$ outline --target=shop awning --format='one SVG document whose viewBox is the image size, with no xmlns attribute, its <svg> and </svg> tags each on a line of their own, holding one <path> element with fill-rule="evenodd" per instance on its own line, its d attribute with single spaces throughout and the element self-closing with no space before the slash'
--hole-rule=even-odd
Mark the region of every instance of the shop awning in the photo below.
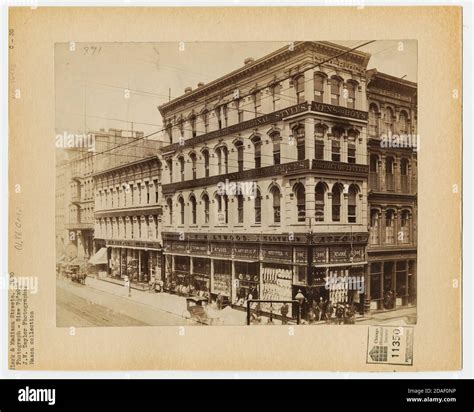
<svg viewBox="0 0 474 412">
<path fill-rule="evenodd" d="M 108 248 L 104 247 L 98 251 L 89 259 L 89 263 L 96 265 L 104 264 L 108 264 L 107 257 L 107 249 Z"/>
</svg>

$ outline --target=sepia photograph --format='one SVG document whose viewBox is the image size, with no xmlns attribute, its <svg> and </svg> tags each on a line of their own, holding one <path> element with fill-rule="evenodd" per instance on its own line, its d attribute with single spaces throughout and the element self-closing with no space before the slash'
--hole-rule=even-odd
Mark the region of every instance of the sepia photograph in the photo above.
<svg viewBox="0 0 474 412">
<path fill-rule="evenodd" d="M 408 326 L 417 324 L 417 215 L 418 189 L 417 156 L 420 143 L 417 127 L 418 40 L 322 40 L 311 41 L 121 42 L 88 43 L 68 41 L 54 44 L 55 146 L 56 327 L 307 325 L 375 325 Z"/>
</svg>

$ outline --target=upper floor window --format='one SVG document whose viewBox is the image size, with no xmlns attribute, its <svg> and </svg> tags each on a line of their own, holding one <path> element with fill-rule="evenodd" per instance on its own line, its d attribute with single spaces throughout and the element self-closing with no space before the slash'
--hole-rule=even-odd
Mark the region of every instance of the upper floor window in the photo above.
<svg viewBox="0 0 474 412">
<path fill-rule="evenodd" d="M 401 134 L 407 134 L 408 132 L 408 116 L 406 112 L 402 110 L 399 115 L 399 130 Z"/>
<path fill-rule="evenodd" d="M 348 154 L 347 152 L 348 158 L 348 163 L 356 163 L 356 146 L 354 142 L 348 142 Z"/>
<path fill-rule="evenodd" d="M 193 115 L 190 119 L 190 125 L 192 133 L 192 137 L 196 137 L 197 136 L 196 123 L 196 117 L 194 116 Z"/>
<path fill-rule="evenodd" d="M 323 222 L 324 221 L 325 199 L 325 187 L 324 183 L 320 182 L 316 185 L 315 192 L 315 221 L 319 222 Z"/>
<path fill-rule="evenodd" d="M 281 197 L 280 190 L 275 185 L 271 190 L 272 197 L 273 203 L 273 222 L 276 223 L 280 223 L 281 221 Z"/>
<path fill-rule="evenodd" d="M 386 189 L 389 190 L 394 190 L 394 159 L 391 157 L 387 157 L 385 160 L 385 171 Z"/>
<path fill-rule="evenodd" d="M 172 200 L 173 199 L 169 198 L 167 200 L 169 222 L 170 225 L 173 224 L 173 205 Z"/>
<path fill-rule="evenodd" d="M 239 172 L 244 170 L 244 146 L 242 142 L 241 141 L 237 141 L 235 144 L 235 146 L 237 150 L 237 154 L 238 170 Z"/>
<path fill-rule="evenodd" d="M 348 199 L 348 222 L 351 223 L 356 223 L 357 219 L 357 195 L 358 191 L 354 185 L 349 186 Z"/>
<path fill-rule="evenodd" d="M 205 177 L 209 177 L 209 154 L 208 150 L 204 150 L 202 153 L 202 154 L 204 161 L 204 165 Z"/>
<path fill-rule="evenodd" d="M 192 224 L 194 224 L 194 226 L 197 222 L 197 204 L 196 200 L 194 196 L 191 196 L 190 199 L 192 215 Z"/>
<path fill-rule="evenodd" d="M 304 92 L 305 86 L 304 76 L 300 75 L 294 79 L 294 85 L 297 99 L 297 103 L 303 103 L 305 100 Z"/>
<path fill-rule="evenodd" d="M 379 242 L 379 211 L 376 209 L 372 209 L 370 215 L 370 243 L 373 244 L 378 244 Z"/>
<path fill-rule="evenodd" d="M 317 74 L 317 72 L 314 76 L 314 101 L 322 103 L 324 98 L 324 87 L 325 77 L 321 74 Z"/>
<path fill-rule="evenodd" d="M 352 81 L 348 81 L 346 85 L 347 93 L 347 107 L 350 108 L 354 109 L 355 108 L 356 94 L 356 89 L 357 85 Z"/>
<path fill-rule="evenodd" d="M 378 110 L 377 105 L 376 105 L 372 103 L 369 108 L 369 112 L 368 117 L 369 115 L 368 123 L 369 135 L 376 137 L 379 133 L 378 126 L 378 122 L 379 114 Z"/>
<path fill-rule="evenodd" d="M 271 134 L 271 136 L 273 147 L 273 161 L 274 165 L 276 165 L 280 164 L 281 160 L 280 145 L 281 138 L 280 133 L 276 132 L 275 132 Z"/>
<path fill-rule="evenodd" d="M 340 185 L 336 183 L 333 187 L 332 192 L 332 221 L 335 222 L 339 222 L 341 219 L 340 211 L 341 209 L 341 197 L 342 189 Z"/>
<path fill-rule="evenodd" d="M 257 224 L 261 223 L 261 194 L 259 189 L 257 189 L 256 194 L 254 201 L 254 205 L 255 223 Z"/>
<path fill-rule="evenodd" d="M 324 159 L 324 137 L 326 129 L 323 124 L 317 124 L 315 127 L 315 159 L 322 160 Z"/>
<path fill-rule="evenodd" d="M 305 129 L 303 125 L 300 125 L 293 130 L 296 139 L 297 153 L 297 159 L 300 160 L 304 160 L 305 158 Z"/>
<path fill-rule="evenodd" d="M 173 181 L 173 164 L 172 159 L 167 159 L 166 162 L 168 168 L 169 174 L 169 182 L 172 183 Z"/>
<path fill-rule="evenodd" d="M 339 162 L 340 162 L 341 158 L 340 147 L 340 141 L 338 140 L 332 140 L 331 143 L 331 155 L 332 161 Z"/>
<path fill-rule="evenodd" d="M 331 104 L 334 105 L 339 105 L 340 103 L 340 95 L 341 83 L 342 83 L 340 79 L 336 77 L 332 77 L 331 80 Z"/>
<path fill-rule="evenodd" d="M 222 107 L 223 123 L 223 127 L 227 127 L 228 125 L 228 110 L 227 105 L 223 105 Z"/>
<path fill-rule="evenodd" d="M 401 228 L 399 237 L 400 243 L 409 243 L 410 241 L 410 214 L 408 210 L 403 210 L 401 216 Z"/>
<path fill-rule="evenodd" d="M 194 181 L 197 177 L 197 157 L 195 153 L 191 153 L 190 156 L 190 157 L 192 164 L 192 177 Z"/>
<path fill-rule="evenodd" d="M 387 107 L 385 110 L 384 117 L 385 131 L 386 133 L 390 132 L 393 133 L 393 120 L 394 116 L 393 111 L 390 107 Z"/>
<path fill-rule="evenodd" d="M 217 195 L 216 200 L 217 198 L 218 214 L 222 216 L 217 218 L 220 224 L 221 223 L 227 224 L 228 222 L 228 196 L 226 195 Z"/>
<path fill-rule="evenodd" d="M 278 107 L 278 102 L 280 99 L 281 87 L 280 83 L 276 84 L 272 87 L 272 95 L 273 111 L 276 111 Z"/>
<path fill-rule="evenodd" d="M 202 119 L 204 126 L 204 132 L 207 133 L 208 133 L 209 129 L 209 113 L 206 109 L 202 115 Z"/>
<path fill-rule="evenodd" d="M 253 95 L 254 113 L 256 117 L 260 114 L 261 102 L 261 93 L 262 92 L 258 91 L 253 94 Z"/>
<path fill-rule="evenodd" d="M 295 192 L 297 208 L 297 218 L 298 222 L 305 222 L 306 220 L 305 203 L 305 188 L 303 184 L 302 183 L 298 183 L 295 188 Z"/>
<path fill-rule="evenodd" d="M 202 199 L 204 206 L 204 222 L 205 224 L 209 224 L 209 213 L 210 203 L 209 196 L 205 193 L 202 198 Z"/>
<path fill-rule="evenodd" d="M 180 167 L 180 177 L 181 181 L 184 181 L 185 179 L 185 163 L 184 156 L 183 158 L 182 156 L 178 158 L 178 160 Z"/>
<path fill-rule="evenodd" d="M 402 158 L 400 162 L 401 185 L 401 188 L 402 192 L 407 193 L 409 190 L 409 160 L 405 158 Z"/>
<path fill-rule="evenodd" d="M 244 198 L 242 194 L 238 194 L 240 195 L 237 195 L 237 221 L 239 224 L 243 223 L 244 219 Z"/>
<path fill-rule="evenodd" d="M 170 144 L 173 144 L 173 138 L 172 129 L 172 125 L 170 124 L 169 123 L 166 127 L 166 133 L 168 137 Z"/>
<path fill-rule="evenodd" d="M 394 243 L 394 211 L 390 209 L 386 211 L 385 216 L 385 227 L 386 231 L 385 236 L 385 243 L 392 244 Z"/>
<path fill-rule="evenodd" d="M 180 210 L 180 224 L 183 225 L 184 225 L 185 219 L 185 203 L 183 198 L 181 197 L 179 197 L 178 202 Z"/>
<path fill-rule="evenodd" d="M 261 167 L 261 146 L 262 144 L 260 136 L 256 136 L 252 138 L 252 142 L 254 146 L 254 161 L 255 167 L 256 169 Z"/>
<path fill-rule="evenodd" d="M 242 101 L 238 100 L 235 102 L 238 116 L 238 123 L 240 123 L 244 121 L 244 112 L 242 107 L 241 102 Z"/>
<path fill-rule="evenodd" d="M 155 192 L 155 197 L 154 202 L 157 203 L 158 203 L 159 199 L 159 195 L 158 180 L 154 179 L 156 180 L 153 180 L 153 184 Z"/>
</svg>

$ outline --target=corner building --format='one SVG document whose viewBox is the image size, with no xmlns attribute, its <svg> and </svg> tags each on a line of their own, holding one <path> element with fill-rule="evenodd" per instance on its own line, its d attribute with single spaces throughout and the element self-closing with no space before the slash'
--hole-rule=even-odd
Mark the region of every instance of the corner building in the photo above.
<svg viewBox="0 0 474 412">
<path fill-rule="evenodd" d="M 282 48 L 258 60 L 247 58 L 242 68 L 207 84 L 200 83 L 196 89 L 188 87 L 183 95 L 159 107 L 166 129 L 166 142 L 160 151 L 163 167 L 163 279 L 168 290 L 175 293 L 200 295 L 215 299 L 219 294 L 235 307 L 244 306 L 248 297 L 270 300 L 293 299 L 299 290 L 306 298 L 303 316 L 311 303 L 321 297 L 337 302 L 353 302 L 362 310 L 370 306 L 370 295 L 345 287 L 326 287 L 326 277 L 336 277 L 346 284 L 349 277 L 369 283 L 367 267 L 368 221 L 368 187 L 369 169 L 368 140 L 367 65 L 371 55 L 326 42 L 299 42 L 290 47 Z M 218 185 L 227 183 L 256 184 L 254 192 L 222 193 Z"/>
</svg>

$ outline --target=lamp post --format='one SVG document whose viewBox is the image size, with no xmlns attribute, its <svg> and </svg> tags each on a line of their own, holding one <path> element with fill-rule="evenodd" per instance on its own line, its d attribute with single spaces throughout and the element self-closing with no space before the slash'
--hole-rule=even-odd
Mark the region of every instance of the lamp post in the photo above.
<svg viewBox="0 0 474 412">
<path fill-rule="evenodd" d="M 305 299 L 305 297 L 300 289 L 299 289 L 294 299 L 298 301 L 298 325 L 301 321 L 301 311 L 302 305 Z"/>
</svg>

